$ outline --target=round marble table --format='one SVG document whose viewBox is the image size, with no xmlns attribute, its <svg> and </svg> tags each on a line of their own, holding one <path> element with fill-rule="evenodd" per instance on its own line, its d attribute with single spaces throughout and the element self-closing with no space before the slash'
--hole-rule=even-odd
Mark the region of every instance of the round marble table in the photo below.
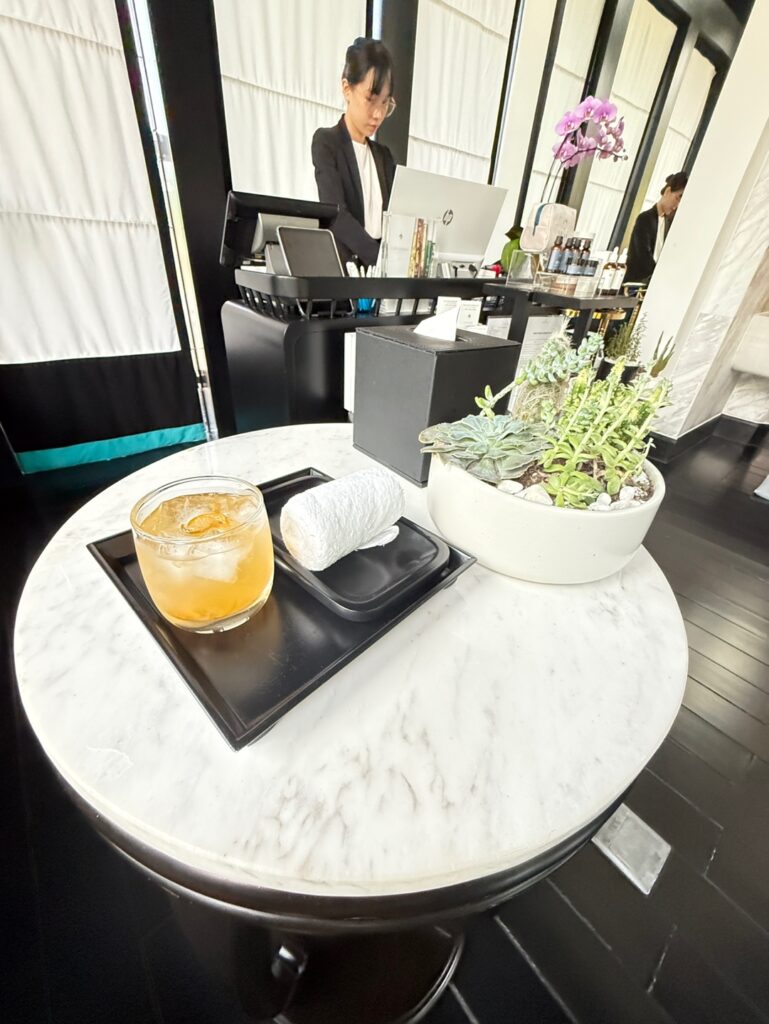
<svg viewBox="0 0 769 1024">
<path fill-rule="evenodd" d="M 42 747 L 72 795 L 117 847 L 168 885 L 271 925 L 302 933 L 431 925 L 499 901 L 557 865 L 596 830 L 663 741 L 679 709 L 686 677 L 687 648 L 681 615 L 662 572 L 644 549 L 620 574 L 592 585 L 557 587 L 515 581 L 474 565 L 283 717 L 268 734 L 237 753 L 231 749 L 85 545 L 127 528 L 129 511 L 136 498 L 162 483 L 185 476 L 217 472 L 262 482 L 311 465 L 335 477 L 372 463 L 353 448 L 348 424 L 283 427 L 224 439 L 164 459 L 122 480 L 87 503 L 56 534 L 30 573 L 19 607 L 15 636 L 16 669 L 23 706 Z M 430 529 L 424 491 L 405 482 L 407 516 Z"/>
</svg>

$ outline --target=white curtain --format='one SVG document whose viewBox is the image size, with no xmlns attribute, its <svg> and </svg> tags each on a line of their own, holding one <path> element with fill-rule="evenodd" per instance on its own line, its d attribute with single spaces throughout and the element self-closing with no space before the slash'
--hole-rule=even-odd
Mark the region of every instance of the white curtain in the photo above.
<svg viewBox="0 0 769 1024">
<path fill-rule="evenodd" d="M 667 176 L 681 170 L 700 121 L 715 71 L 711 62 L 695 49 L 689 61 L 676 99 L 667 131 L 649 183 L 648 191 L 642 209 L 647 208 L 657 201 Z"/>
<path fill-rule="evenodd" d="M 648 0 L 635 0 L 618 65 L 611 96 L 625 122 L 624 140 L 629 160 L 619 161 L 593 159 L 577 226 L 578 234 L 594 234 L 594 251 L 606 248 L 617 217 L 633 164 L 676 31 L 673 23 L 657 11 Z"/>
<path fill-rule="evenodd" d="M 312 137 L 318 127 L 334 125 L 343 112 L 341 78 L 346 49 L 357 37 L 365 34 L 366 0 L 215 0 L 216 23 L 233 187 L 240 191 L 318 200 L 310 149 Z"/>
<path fill-rule="evenodd" d="M 514 3 L 497 0 L 419 0 L 408 153 L 408 165 L 419 169 L 485 183 L 488 179 L 489 167 L 514 8 Z"/>
<path fill-rule="evenodd" d="M 567 0 L 550 81 L 535 155 L 524 206 L 524 216 L 526 220 L 533 205 L 540 202 L 553 159 L 552 146 L 557 140 L 555 125 L 564 113 L 578 104 L 583 97 L 584 85 L 605 0 Z M 557 186 L 553 186 L 552 195 L 557 194 Z"/>
<path fill-rule="evenodd" d="M 103 0 L 0 0 L 0 137 L 3 141 L 0 201 L 0 363 L 6 364 L 171 351 L 180 348 L 114 4 Z"/>
</svg>

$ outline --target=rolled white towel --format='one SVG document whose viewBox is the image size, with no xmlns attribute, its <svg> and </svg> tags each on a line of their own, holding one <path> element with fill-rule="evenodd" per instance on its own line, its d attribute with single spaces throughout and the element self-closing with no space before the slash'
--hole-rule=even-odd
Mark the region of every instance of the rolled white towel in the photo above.
<svg viewBox="0 0 769 1024">
<path fill-rule="evenodd" d="M 402 487 L 391 475 L 383 470 L 373 468 L 359 471 L 303 492 L 291 498 L 282 509 L 280 522 L 281 534 L 289 552 L 304 567 L 313 571 L 321 571 L 356 549 L 389 543 L 398 536 L 398 527 L 394 525 L 404 512 L 405 500 Z"/>
</svg>

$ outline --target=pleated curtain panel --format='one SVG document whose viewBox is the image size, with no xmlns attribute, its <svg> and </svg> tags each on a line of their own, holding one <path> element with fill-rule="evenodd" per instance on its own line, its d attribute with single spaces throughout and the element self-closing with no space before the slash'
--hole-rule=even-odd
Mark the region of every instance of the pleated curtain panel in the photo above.
<svg viewBox="0 0 769 1024">
<path fill-rule="evenodd" d="M 607 248 L 618 214 L 653 102 L 676 32 L 675 24 L 660 13 L 649 0 L 635 0 L 624 41 L 610 98 L 617 106 L 625 121 L 624 140 L 630 159 L 626 161 L 592 160 L 589 177 L 577 224 L 578 233 L 595 233 L 593 249 L 599 250 Z"/>
<path fill-rule="evenodd" d="M 533 206 L 541 201 L 553 159 L 552 147 L 556 140 L 555 126 L 566 110 L 574 109 L 584 96 L 584 85 L 605 0 L 568 0 L 565 8 L 555 56 L 524 207 L 524 220 L 526 221 Z M 553 202 L 558 190 L 557 184 L 553 184 Z"/>
<path fill-rule="evenodd" d="M 4 141 L 0 203 L 0 418 L 24 470 L 47 468 L 204 436 L 190 356 L 180 345 L 115 7 L 104 0 L 0 0 L 0 135 Z"/>
<path fill-rule="evenodd" d="M 653 169 L 643 207 L 645 210 L 658 200 L 666 178 L 671 174 L 684 169 L 685 160 L 701 119 L 715 72 L 714 65 L 695 49 L 687 64 L 679 92 L 676 98 L 670 121 L 661 146 L 658 158 Z"/>
<path fill-rule="evenodd" d="M 408 152 L 408 165 L 415 168 L 483 183 L 487 181 L 513 15 L 515 5 L 494 0 L 419 0 Z"/>
<path fill-rule="evenodd" d="M 215 0 L 214 5 L 233 188 L 241 191 L 306 199 L 318 200 L 310 152 L 312 136 L 318 127 L 335 125 L 344 111 L 340 82 L 346 50 L 356 37 L 365 35 L 366 0 Z"/>
</svg>

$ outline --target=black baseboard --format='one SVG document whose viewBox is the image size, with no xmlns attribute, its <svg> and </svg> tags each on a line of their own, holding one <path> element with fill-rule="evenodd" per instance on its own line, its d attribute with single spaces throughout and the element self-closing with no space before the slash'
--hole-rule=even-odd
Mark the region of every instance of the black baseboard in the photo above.
<svg viewBox="0 0 769 1024">
<path fill-rule="evenodd" d="M 701 443 L 712 435 L 744 446 L 758 445 L 769 432 L 769 424 L 759 424 L 724 415 L 712 419 L 675 439 L 652 433 L 654 443 L 651 453 L 651 460 L 665 465 L 686 451 Z"/>
<path fill-rule="evenodd" d="M 651 453 L 651 460 L 663 464 L 667 463 L 684 452 L 712 436 L 719 421 L 717 417 L 687 432 L 677 439 L 666 437 L 652 432 L 653 446 Z"/>
<path fill-rule="evenodd" d="M 715 436 L 747 446 L 757 446 L 769 433 L 769 424 L 760 424 L 724 415 L 719 419 L 715 432 Z"/>
</svg>

